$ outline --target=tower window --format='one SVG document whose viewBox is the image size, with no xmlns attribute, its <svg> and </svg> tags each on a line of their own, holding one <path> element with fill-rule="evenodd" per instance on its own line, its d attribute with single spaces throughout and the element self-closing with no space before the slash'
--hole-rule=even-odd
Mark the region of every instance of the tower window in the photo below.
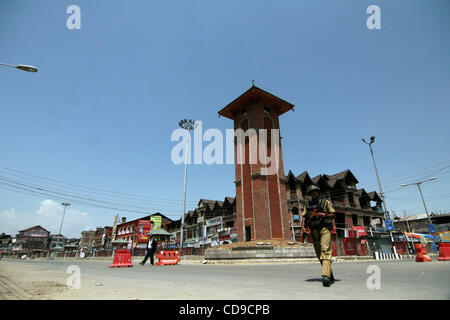
<svg viewBox="0 0 450 320">
<path fill-rule="evenodd" d="M 270 109 L 268 107 L 264 107 L 264 112 L 268 114 L 270 114 Z"/>
<path fill-rule="evenodd" d="M 247 112 L 245 108 L 243 111 L 242 109 L 241 115 L 243 116 L 247 114 Z"/>
</svg>

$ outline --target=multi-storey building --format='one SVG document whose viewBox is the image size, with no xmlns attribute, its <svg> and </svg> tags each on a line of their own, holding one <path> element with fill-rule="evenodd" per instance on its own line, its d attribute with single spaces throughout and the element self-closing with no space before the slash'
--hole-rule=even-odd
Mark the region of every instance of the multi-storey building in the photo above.
<svg viewBox="0 0 450 320">
<path fill-rule="evenodd" d="M 31 254 L 35 253 L 40 254 L 44 254 L 48 252 L 48 248 L 49 236 L 50 232 L 43 228 L 43 227 L 39 225 L 27 229 L 21 230 L 16 236 L 16 241 L 13 248 L 13 253 L 22 254 Z"/>
<path fill-rule="evenodd" d="M 307 171 L 295 177 L 291 170 L 287 177 L 287 184 L 289 209 L 296 219 L 294 219 L 294 226 L 296 239 L 300 239 L 301 233 L 301 229 L 299 211 L 301 212 L 304 203 L 310 199 L 306 192 L 307 188 L 311 185 L 315 185 L 319 187 L 323 196 L 332 202 L 333 206 L 336 211 L 335 225 L 338 230 L 350 229 L 355 226 L 371 227 L 375 230 L 377 226 L 381 227 L 384 219 L 384 214 L 381 208 L 381 199 L 375 191 L 368 193 L 362 188 L 360 189 L 355 188 L 358 181 L 350 170 L 346 170 L 333 175 L 319 175 L 311 179 Z"/>
<path fill-rule="evenodd" d="M 50 250 L 54 250 L 56 246 L 63 248 L 66 244 L 67 238 L 64 236 L 60 234 L 58 235 L 50 235 L 49 240 L 49 248 Z"/>
<path fill-rule="evenodd" d="M 305 202 L 311 199 L 305 192 L 310 185 L 317 185 L 321 190 L 322 195 L 332 202 L 336 212 L 335 226 L 336 230 L 333 236 L 334 254 L 367 254 L 365 236 L 372 236 L 383 226 L 384 214 L 381 208 L 381 199 L 375 191 L 367 193 L 363 188 L 356 188 L 358 181 L 349 169 L 339 173 L 331 175 L 319 175 L 311 179 L 307 171 L 296 177 L 290 170 L 284 185 L 287 192 L 287 199 L 285 199 L 290 217 L 290 232 L 292 240 L 301 241 L 309 241 L 301 232 L 301 211 Z M 216 200 L 200 199 L 198 207 L 185 215 L 184 247 L 208 247 L 237 241 L 239 231 L 236 222 L 236 198 L 227 197 L 222 201 Z M 173 234 L 171 244 L 179 247 L 181 219 L 170 223 L 167 230 Z"/>
<path fill-rule="evenodd" d="M 89 251 L 91 251 L 94 245 L 95 231 L 93 230 L 87 230 L 82 232 L 81 233 L 81 240 L 80 238 L 79 246 L 80 250 Z"/>
<path fill-rule="evenodd" d="M 0 251 L 4 254 L 9 254 L 12 250 L 12 239 L 11 235 L 7 235 L 4 233 L 3 232 L 0 236 Z"/>
<path fill-rule="evenodd" d="M 216 246 L 226 242 L 231 243 L 232 233 L 236 234 L 235 224 L 236 214 L 235 198 L 225 197 L 224 201 L 204 199 L 200 199 L 198 203 L 197 208 L 185 214 L 185 226 L 183 238 L 184 247 Z M 180 237 L 181 218 L 169 224 L 166 230 L 172 233 L 171 244 L 174 246 L 180 246 Z"/>
<path fill-rule="evenodd" d="M 106 227 L 97 227 L 94 234 L 94 241 L 93 250 L 100 253 L 106 253 L 110 252 L 112 248 L 111 241 L 112 231 L 112 227 L 108 226 Z"/>
<path fill-rule="evenodd" d="M 402 232 L 419 233 L 429 233 L 429 227 L 428 229 L 429 221 L 426 213 L 421 214 L 400 217 L 396 217 L 393 219 L 395 228 L 397 230 L 401 230 Z M 429 217 L 433 225 L 436 232 L 446 232 L 450 231 L 450 214 L 442 214 L 430 213 Z"/>
<path fill-rule="evenodd" d="M 167 231 L 168 229 L 168 225 L 174 221 L 160 213 L 156 213 L 144 217 L 129 221 L 126 221 L 126 217 L 122 217 L 121 223 L 117 225 L 116 229 L 115 240 L 124 240 L 129 242 L 129 248 L 133 248 L 133 255 L 142 255 L 145 253 L 147 240 L 144 238 L 140 238 L 139 233 L 139 229 L 143 224 L 148 222 L 153 223 L 155 229 L 157 228 L 161 228 Z"/>
</svg>

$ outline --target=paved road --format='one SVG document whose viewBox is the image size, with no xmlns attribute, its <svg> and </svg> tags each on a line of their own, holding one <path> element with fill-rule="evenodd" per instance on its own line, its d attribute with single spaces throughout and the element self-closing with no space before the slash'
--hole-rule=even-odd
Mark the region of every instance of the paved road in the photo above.
<svg viewBox="0 0 450 320">
<path fill-rule="evenodd" d="M 294 299 L 450 299 L 450 262 L 441 262 L 417 263 L 413 261 L 363 261 L 334 263 L 333 268 L 337 281 L 331 288 L 322 287 L 320 276 L 321 266 L 317 263 L 285 264 L 221 265 L 183 264 L 174 266 L 154 267 L 150 265 L 142 266 L 136 263 L 133 268 L 108 268 L 109 261 L 61 260 L 24 260 L 3 259 L 0 263 L 0 293 L 5 298 L 9 298 L 3 293 L 9 288 L 15 288 L 16 296 L 11 298 L 20 298 L 20 292 L 24 292 L 22 299 L 40 298 L 34 294 L 39 286 L 53 284 L 59 289 L 48 294 L 43 291 L 41 298 L 60 299 L 192 299 L 216 299 L 220 300 L 237 299 L 260 299 L 265 300 Z M 68 289 L 65 285 L 70 274 L 65 272 L 70 265 L 77 265 L 81 272 L 81 289 Z M 380 271 L 380 288 L 368 289 L 367 280 L 374 272 L 367 273 L 369 266 L 378 266 Z M 33 282 L 33 287 L 28 286 Z"/>
</svg>

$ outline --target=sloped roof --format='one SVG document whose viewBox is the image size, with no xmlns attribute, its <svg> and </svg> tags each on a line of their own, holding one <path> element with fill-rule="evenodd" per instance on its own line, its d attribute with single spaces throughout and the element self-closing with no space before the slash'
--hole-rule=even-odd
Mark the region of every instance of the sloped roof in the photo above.
<svg viewBox="0 0 450 320">
<path fill-rule="evenodd" d="M 311 179 L 314 184 L 317 184 L 321 178 L 322 179 L 323 179 L 322 175 L 318 174 L 320 175 L 318 175 Z"/>
<path fill-rule="evenodd" d="M 424 214 L 412 215 L 401 217 L 396 221 L 403 221 L 420 220 L 428 218 L 425 212 Z"/>
<path fill-rule="evenodd" d="M 370 200 L 375 201 L 382 201 L 382 199 L 381 199 L 376 191 L 371 191 L 373 192 L 369 192 L 368 195 L 370 199 Z"/>
<path fill-rule="evenodd" d="M 20 232 L 22 232 L 37 228 L 40 228 L 47 232 L 50 232 L 41 226 L 39 225 L 37 225 L 32 227 L 22 230 L 17 231 Z"/>
<path fill-rule="evenodd" d="M 244 108 L 254 100 L 258 99 L 268 106 L 271 106 L 277 109 L 279 115 L 280 115 L 292 109 L 293 109 L 294 105 L 264 90 L 253 85 L 253 86 L 218 112 L 219 115 L 226 117 L 230 119 L 234 119 L 234 114 L 238 112 Z"/>
<path fill-rule="evenodd" d="M 348 177 L 349 177 L 356 183 L 358 183 L 359 182 L 354 175 L 349 169 L 348 169 L 341 172 L 331 175 L 323 175 L 325 179 L 330 180 L 338 180 L 345 179 Z"/>
<path fill-rule="evenodd" d="M 368 193 L 364 190 L 366 189 L 362 188 L 357 190 L 357 194 L 359 197 L 364 196 L 362 195 L 368 196 Z"/>
<path fill-rule="evenodd" d="M 127 221 L 123 223 L 121 222 L 118 223 L 117 226 L 125 225 L 126 224 L 130 224 L 131 222 L 135 222 L 141 220 L 150 220 L 151 217 L 156 216 L 160 216 L 165 219 L 169 221 L 170 222 L 174 221 L 173 220 L 164 215 L 159 212 L 155 212 L 157 213 L 150 214 L 146 216 L 140 218 Z"/>
<path fill-rule="evenodd" d="M 231 204 L 233 204 L 235 202 L 235 198 L 233 197 L 225 197 L 225 201 L 224 202 L 226 201 L 230 203 Z"/>
<path fill-rule="evenodd" d="M 301 182 L 305 182 L 303 181 L 307 178 L 305 177 L 309 177 L 309 175 L 307 171 L 306 170 L 304 171 L 299 175 L 295 178 Z"/>
</svg>

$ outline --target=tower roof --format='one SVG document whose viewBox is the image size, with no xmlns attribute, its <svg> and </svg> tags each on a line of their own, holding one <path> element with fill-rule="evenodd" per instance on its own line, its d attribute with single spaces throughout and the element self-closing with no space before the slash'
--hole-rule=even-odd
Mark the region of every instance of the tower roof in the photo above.
<svg viewBox="0 0 450 320">
<path fill-rule="evenodd" d="M 246 106 L 253 100 L 259 99 L 268 105 L 275 107 L 278 111 L 278 115 L 280 115 L 292 109 L 293 109 L 294 105 L 284 100 L 279 98 L 272 94 L 253 85 L 253 86 L 218 112 L 219 115 L 226 117 L 230 119 L 234 119 L 233 114 L 241 110 Z"/>
</svg>

